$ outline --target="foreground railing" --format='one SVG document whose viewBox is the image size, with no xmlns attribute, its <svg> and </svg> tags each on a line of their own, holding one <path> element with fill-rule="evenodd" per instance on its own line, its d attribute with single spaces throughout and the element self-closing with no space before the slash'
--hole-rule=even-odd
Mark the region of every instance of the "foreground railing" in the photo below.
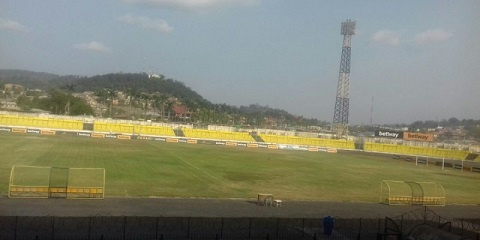
<svg viewBox="0 0 480 240">
<path fill-rule="evenodd" d="M 416 211 L 409 212 L 393 218 L 379 219 L 335 219 L 333 231 L 330 236 L 324 235 L 323 218 L 314 219 L 308 218 L 235 218 L 161 217 L 109 216 L 74 217 L 60 217 L 44 216 L 40 217 L 16 216 L 0 216 L 0 239 L 101 239 L 230 239 L 235 240 L 246 239 L 397 239 L 419 224 L 428 224 L 444 231 L 474 239 L 480 239 L 480 220 L 464 219 L 453 221 L 443 218 L 427 208 L 421 208 Z"/>
</svg>

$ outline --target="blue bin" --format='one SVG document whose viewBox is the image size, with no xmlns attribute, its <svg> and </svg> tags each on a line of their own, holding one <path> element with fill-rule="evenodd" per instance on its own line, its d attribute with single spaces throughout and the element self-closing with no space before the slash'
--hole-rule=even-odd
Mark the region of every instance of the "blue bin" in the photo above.
<svg viewBox="0 0 480 240">
<path fill-rule="evenodd" d="M 334 218 L 330 216 L 326 216 L 323 221 L 324 234 L 328 236 L 330 236 L 332 233 L 334 226 L 334 222 L 335 222 Z"/>
</svg>

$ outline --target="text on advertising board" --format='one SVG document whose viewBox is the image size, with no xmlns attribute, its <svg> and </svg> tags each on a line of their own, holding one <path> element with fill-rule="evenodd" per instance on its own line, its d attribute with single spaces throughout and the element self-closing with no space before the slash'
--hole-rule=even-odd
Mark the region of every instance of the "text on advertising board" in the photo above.
<svg viewBox="0 0 480 240">
<path fill-rule="evenodd" d="M 422 141 L 433 142 L 433 134 L 416 133 L 410 132 L 404 132 L 404 140 L 415 141 Z"/>
<path fill-rule="evenodd" d="M 399 139 L 403 138 L 403 132 L 392 131 L 388 131 L 376 130 L 375 132 L 375 136 L 382 137 L 394 138 Z"/>
</svg>

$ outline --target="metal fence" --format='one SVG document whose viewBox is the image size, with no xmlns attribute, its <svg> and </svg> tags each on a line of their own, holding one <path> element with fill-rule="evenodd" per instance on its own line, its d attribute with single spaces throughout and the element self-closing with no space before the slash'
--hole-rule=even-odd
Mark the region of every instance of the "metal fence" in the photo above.
<svg viewBox="0 0 480 240">
<path fill-rule="evenodd" d="M 67 239 L 71 240 L 82 239 L 149 239 L 154 240 L 192 239 L 196 240 L 205 239 L 227 240 L 256 239 L 282 240 L 293 239 L 399 239 L 411 228 L 421 224 L 428 224 L 432 226 L 439 227 L 445 231 L 468 237 L 470 239 L 480 239 L 480 219 L 464 219 L 453 221 L 443 218 L 427 208 L 422 208 L 416 211 L 406 213 L 394 218 L 378 219 L 336 219 L 332 235 L 328 236 L 324 234 L 323 219 L 299 218 L 227 218 L 143 217 L 127 216 L 57 217 L 46 216 L 42 217 L 10 216 L 0 216 L 0 239 L 26 240 L 31 239 L 39 240 L 44 239 Z"/>
<path fill-rule="evenodd" d="M 410 229 L 412 229 L 417 226 L 426 224 L 450 233 L 465 237 L 465 239 L 473 239 L 480 240 L 480 216 L 476 219 L 447 219 L 437 214 L 426 206 L 413 211 L 405 213 L 399 216 L 392 218 L 386 218 L 385 221 L 384 233 L 389 232 L 393 232 L 408 233 Z"/>
<path fill-rule="evenodd" d="M 374 239 L 376 235 L 381 229 L 383 220 L 361 219 L 336 219 L 334 231 L 330 237 L 323 234 L 323 219 L 263 218 L 197 218 L 153 217 L 125 217 L 103 216 L 81 217 L 25 217 L 21 216 L 11 217 L 6 217 L 0 217 L 0 239 L 13 239 L 17 240 L 38 239 L 133 239 L 226 239 L 236 240 L 245 239 L 321 239 L 325 238 L 332 239 Z"/>
</svg>

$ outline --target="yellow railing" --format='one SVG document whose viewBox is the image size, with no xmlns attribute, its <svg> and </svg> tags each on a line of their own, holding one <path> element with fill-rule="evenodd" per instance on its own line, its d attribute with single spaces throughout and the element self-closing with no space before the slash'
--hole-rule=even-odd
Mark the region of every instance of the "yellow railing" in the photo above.
<svg viewBox="0 0 480 240">
<path fill-rule="evenodd" d="M 24 116 L 4 115 L 0 115 L 0 124 L 6 125 L 19 126 L 33 127 L 46 128 L 58 129 L 79 130 L 83 130 L 83 121 L 77 120 L 58 119 L 52 118 L 36 117 Z"/>
<path fill-rule="evenodd" d="M 364 150 L 366 151 L 381 152 L 398 154 L 409 155 L 428 156 L 441 158 L 456 159 L 465 159 L 469 152 L 467 151 L 456 150 L 435 148 L 423 147 L 403 145 L 385 144 L 377 143 L 366 142 L 364 146 Z"/>
<path fill-rule="evenodd" d="M 350 149 L 355 149 L 354 142 L 349 140 L 336 140 L 332 139 L 312 138 L 303 137 L 285 136 L 273 135 L 263 134 L 258 135 L 266 142 L 271 143 L 288 144 L 305 145 L 310 146 L 327 147 L 331 148 Z"/>
<path fill-rule="evenodd" d="M 176 136 L 172 128 L 164 126 L 154 126 L 134 124 L 122 124 L 118 123 L 100 122 L 98 121 L 94 123 L 94 131 L 97 132 L 125 133 L 130 134 L 141 134 L 150 135 L 171 136 Z"/>
<path fill-rule="evenodd" d="M 182 129 L 183 132 L 186 137 L 193 138 L 205 138 L 212 139 L 227 140 L 248 141 L 256 141 L 246 132 L 232 132 L 216 131 L 212 130 L 196 129 L 184 128 L 186 129 Z"/>
</svg>

